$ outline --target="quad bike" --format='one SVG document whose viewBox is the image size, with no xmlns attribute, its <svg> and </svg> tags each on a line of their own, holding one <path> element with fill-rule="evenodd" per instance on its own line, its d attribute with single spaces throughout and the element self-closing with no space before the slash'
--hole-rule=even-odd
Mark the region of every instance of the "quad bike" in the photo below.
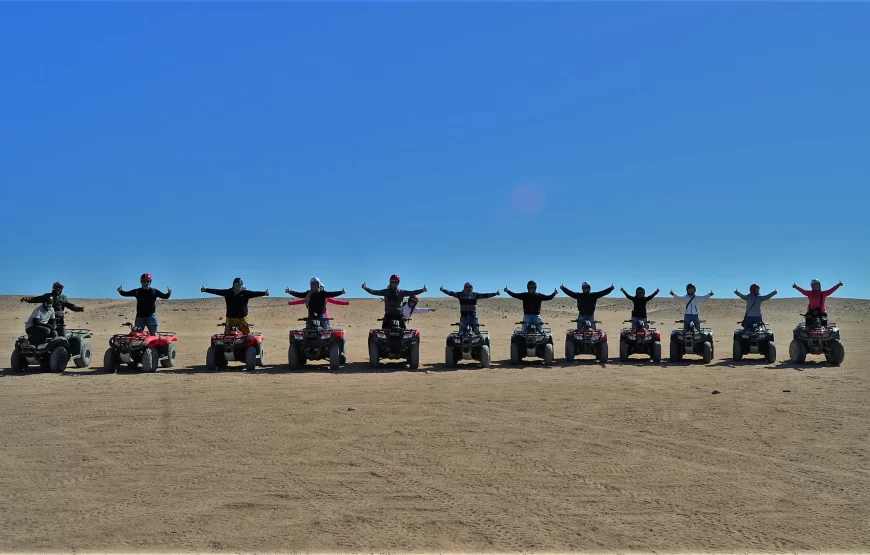
<svg viewBox="0 0 870 555">
<path fill-rule="evenodd" d="M 670 348 L 670 360 L 674 362 L 682 360 L 683 356 L 687 354 L 696 354 L 702 356 L 704 364 L 710 363 L 714 355 L 714 346 L 713 333 L 712 329 L 704 328 L 697 329 L 692 321 L 688 330 L 680 329 L 671 331 Z M 684 323 L 684 320 L 679 320 L 674 323 Z M 702 319 L 701 323 L 706 322 Z"/>
<path fill-rule="evenodd" d="M 565 348 L 565 357 L 567 361 L 573 361 L 576 355 L 592 355 L 601 363 L 606 363 L 608 356 L 608 345 L 606 332 L 596 329 L 593 324 L 602 322 L 597 320 L 593 321 L 579 320 L 569 320 L 578 324 L 577 329 L 570 329 L 566 331 Z"/>
<path fill-rule="evenodd" d="M 522 328 L 516 328 L 512 334 L 510 348 L 510 361 L 512 365 L 517 365 L 526 357 L 536 357 L 544 359 L 546 365 L 552 364 L 554 357 L 554 348 L 552 332 L 550 328 L 542 328 L 539 332 L 533 324 L 528 327 L 527 331 L 523 333 Z M 517 322 L 516 325 L 522 325 L 522 322 Z M 541 325 L 548 325 L 546 322 Z"/>
<path fill-rule="evenodd" d="M 805 317 L 810 318 L 809 327 L 806 322 L 797 325 L 793 332 L 793 339 L 789 348 L 789 353 L 792 364 L 804 364 L 807 354 L 818 355 L 823 354 L 830 365 L 839 366 L 845 358 L 845 350 L 840 339 L 840 331 L 835 323 L 829 323 L 826 317 L 812 313 L 806 313 Z"/>
<path fill-rule="evenodd" d="M 445 355 L 445 366 L 449 368 L 455 367 L 460 360 L 475 360 L 480 362 L 482 368 L 490 367 L 491 357 L 490 335 L 488 331 L 482 331 L 474 332 L 472 327 L 468 325 L 462 327 L 460 323 L 455 323 L 454 326 L 459 326 L 459 330 L 449 334 L 446 340 Z"/>
<path fill-rule="evenodd" d="M 390 324 L 388 329 L 374 328 L 370 329 L 368 337 L 369 363 L 370 368 L 374 369 L 378 367 L 380 359 L 407 359 L 410 368 L 415 369 L 419 368 L 420 346 L 421 337 L 418 329 L 404 329 L 402 319 L 397 318 L 385 318 Z M 408 323 L 410 317 L 403 321 Z M 383 322 L 384 318 L 377 320 Z"/>
<path fill-rule="evenodd" d="M 747 354 L 760 354 L 764 356 L 764 360 L 768 363 L 772 363 L 776 361 L 776 347 L 774 341 L 774 334 L 767 324 L 762 322 L 754 324 L 745 329 L 743 327 L 735 329 L 733 340 L 733 360 L 739 361 Z M 736 322 L 742 325 L 744 322 Z"/>
<path fill-rule="evenodd" d="M 627 328 L 623 328 L 620 333 L 620 361 L 625 362 L 629 360 L 629 356 L 636 354 L 641 354 L 650 358 L 653 363 L 661 363 L 661 333 L 655 328 L 648 327 L 657 322 L 645 320 L 639 322 L 639 326 L 634 325 L 632 320 L 624 320 L 623 323 L 628 323 L 633 325 Z M 673 356 L 673 346 L 672 348 L 672 358 Z"/>
<path fill-rule="evenodd" d="M 131 328 L 128 334 L 114 334 L 109 341 L 109 347 L 105 353 L 103 365 L 105 371 L 116 372 L 122 363 L 126 363 L 131 370 L 136 369 L 140 363 L 144 372 L 156 372 L 159 363 L 163 368 L 169 368 L 175 365 L 177 358 L 177 352 L 176 348 L 177 338 L 175 332 L 159 332 L 153 336 L 142 327 L 138 327 L 129 322 L 121 325 Z"/>
<path fill-rule="evenodd" d="M 39 365 L 42 371 L 63 372 L 71 360 L 77 368 L 87 367 L 91 361 L 92 352 L 90 343 L 84 340 L 92 337 L 91 331 L 83 329 L 68 329 L 64 335 L 49 339 L 39 345 L 33 346 L 26 335 L 20 336 L 17 340 L 12 354 L 10 367 L 13 372 L 23 372 L 31 365 Z"/>
<path fill-rule="evenodd" d="M 223 322 L 217 327 L 225 327 L 224 332 L 212 335 L 211 344 L 207 351 L 206 358 L 206 368 L 210 371 L 217 369 L 227 369 L 229 361 L 244 361 L 246 371 L 253 371 L 257 366 L 263 366 L 264 356 L 263 335 L 259 333 L 250 333 L 246 335 L 240 330 L 240 326 L 228 326 Z M 247 327 L 253 327 L 253 323 L 249 323 Z"/>
<path fill-rule="evenodd" d="M 342 364 L 346 364 L 345 337 L 345 331 L 341 329 L 324 329 L 320 317 L 315 318 L 300 318 L 299 321 L 306 322 L 304 329 L 291 330 L 289 335 L 290 343 L 288 351 L 288 362 L 291 369 L 296 370 L 305 365 L 307 361 L 328 359 L 331 370 L 338 370 Z M 332 320 L 331 317 L 324 320 Z"/>
</svg>

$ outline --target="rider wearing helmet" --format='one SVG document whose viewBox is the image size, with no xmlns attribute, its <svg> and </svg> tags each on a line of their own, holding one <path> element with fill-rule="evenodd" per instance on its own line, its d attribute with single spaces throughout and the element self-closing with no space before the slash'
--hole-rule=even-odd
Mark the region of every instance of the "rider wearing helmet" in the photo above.
<svg viewBox="0 0 870 555">
<path fill-rule="evenodd" d="M 473 286 L 470 282 L 466 282 L 462 291 L 458 292 L 447 290 L 441 286 L 440 291 L 449 296 L 456 298 L 460 301 L 460 332 L 470 327 L 475 334 L 479 333 L 479 322 L 476 309 L 478 299 L 485 299 L 500 295 L 499 291 L 492 293 L 479 293 L 473 291 Z"/>
<path fill-rule="evenodd" d="M 415 313 L 426 313 L 435 311 L 436 309 L 425 307 L 418 307 L 419 298 L 415 295 L 411 295 L 402 305 L 402 313 L 403 317 L 406 321 Z"/>
<path fill-rule="evenodd" d="M 827 290 L 822 291 L 820 281 L 814 278 L 811 282 L 811 290 L 806 290 L 798 286 L 794 283 L 792 287 L 808 298 L 809 303 L 806 320 L 809 327 L 813 315 L 819 316 L 823 319 L 824 325 L 827 325 L 827 320 L 826 299 L 843 285 L 842 281 L 833 287 Z"/>
<path fill-rule="evenodd" d="M 684 331 L 689 331 L 690 323 L 694 322 L 696 330 L 701 330 L 699 307 L 700 302 L 709 298 L 714 295 L 713 291 L 706 295 L 700 296 L 696 296 L 696 287 L 690 283 L 686 287 L 687 295 L 676 295 L 672 289 L 670 292 L 671 296 L 685 303 L 684 326 Z"/>
<path fill-rule="evenodd" d="M 300 299 L 304 299 L 308 310 L 308 319 L 319 319 L 321 322 L 321 327 L 325 329 L 329 329 L 329 322 L 326 307 L 327 299 L 345 294 L 347 290 L 335 291 L 325 291 L 323 286 L 318 277 L 312 277 L 310 280 L 310 290 L 305 292 L 298 292 L 290 290 L 287 287 L 284 292 Z"/>
<path fill-rule="evenodd" d="M 384 307 L 383 329 L 390 329 L 392 322 L 398 321 L 403 330 L 405 327 L 405 319 L 403 313 L 403 299 L 408 296 L 415 296 L 427 292 L 428 288 L 424 285 L 423 289 L 411 290 L 404 290 L 399 288 L 400 278 L 398 274 L 392 274 L 389 280 L 389 287 L 385 289 L 375 290 L 369 288 L 364 282 L 361 288 L 371 295 L 384 297 Z"/>
<path fill-rule="evenodd" d="M 734 291 L 735 295 L 746 301 L 746 310 L 742 324 L 744 329 L 748 329 L 754 325 L 763 323 L 761 308 L 761 303 L 773 297 L 778 293 L 776 290 L 766 295 L 760 295 L 760 287 L 757 283 L 750 286 L 750 295 L 744 295 L 737 290 Z"/>
<path fill-rule="evenodd" d="M 208 293 L 214 295 L 221 296 L 225 299 L 226 307 L 226 314 L 225 330 L 229 330 L 232 327 L 238 327 L 241 332 L 245 335 L 251 334 L 248 319 L 248 303 L 249 299 L 263 296 L 269 296 L 268 288 L 263 292 L 247 290 L 243 285 L 243 281 L 240 277 L 236 277 L 233 281 L 231 289 L 214 289 L 201 287 L 201 292 Z"/>
<path fill-rule="evenodd" d="M 337 299 L 328 296 L 325 303 L 346 306 L 350 304 L 349 301 Z M 287 305 L 296 305 L 305 304 L 308 308 L 308 297 L 310 291 L 306 293 L 306 299 L 301 298 L 289 301 Z M 330 317 L 329 315 L 328 308 L 326 308 L 323 313 L 323 317 L 327 319 L 327 323 Z M 323 282 L 320 282 L 320 287 L 318 288 L 322 291 L 325 290 Z M 289 287 L 284 291 L 289 293 Z"/>
<path fill-rule="evenodd" d="M 626 298 L 633 302 L 633 307 L 631 315 L 632 328 L 637 329 L 645 327 L 648 320 L 647 315 L 647 303 L 656 296 L 661 291 L 658 287 L 653 294 L 649 296 L 645 296 L 645 289 L 642 287 L 637 287 L 635 296 L 629 295 L 623 287 L 620 290 Z"/>
<path fill-rule="evenodd" d="M 40 305 L 33 310 L 25 325 L 25 331 L 28 337 L 28 341 L 34 346 L 38 346 L 47 340 L 57 337 L 56 326 L 56 315 L 53 307 L 55 300 L 51 297 L 47 297 L 42 300 Z"/>
<path fill-rule="evenodd" d="M 52 291 L 36 297 L 25 297 L 21 298 L 21 302 L 34 303 L 43 303 L 45 298 L 53 298 L 53 307 L 55 314 L 56 330 L 59 335 L 65 335 L 65 317 L 64 309 L 68 309 L 78 313 L 84 311 L 83 307 L 75 305 L 69 302 L 67 297 L 62 294 L 64 286 L 61 282 L 55 282 L 52 287 Z"/>
<path fill-rule="evenodd" d="M 158 321 L 156 315 L 156 298 L 169 299 L 171 294 L 171 288 L 167 288 L 167 292 L 165 293 L 151 287 L 152 277 L 148 272 L 140 276 L 140 283 L 141 287 L 126 291 L 120 285 L 117 289 L 120 295 L 126 297 L 135 297 L 137 300 L 137 309 L 135 321 L 135 327 L 142 328 L 147 327 L 150 334 L 155 335 L 158 331 Z"/>
<path fill-rule="evenodd" d="M 522 326 L 522 333 L 526 333 L 530 327 L 534 327 L 539 334 L 542 330 L 543 322 L 540 315 L 542 302 L 552 300 L 558 293 L 558 289 L 554 289 L 553 293 L 549 295 L 545 295 L 537 292 L 537 283 L 533 280 L 527 281 L 527 292 L 521 293 L 514 293 L 505 286 L 504 291 L 512 297 L 523 301 L 523 308 L 524 314 Z"/>
<path fill-rule="evenodd" d="M 577 317 L 578 329 L 582 326 L 584 321 L 588 321 L 592 328 L 596 330 L 594 313 L 598 299 L 610 294 L 615 288 L 613 284 L 608 288 L 604 290 L 596 292 L 591 292 L 591 284 L 588 282 L 583 282 L 581 286 L 581 293 L 577 293 L 568 289 L 562 284 L 559 288 L 570 297 L 577 300 L 578 318 Z"/>
</svg>

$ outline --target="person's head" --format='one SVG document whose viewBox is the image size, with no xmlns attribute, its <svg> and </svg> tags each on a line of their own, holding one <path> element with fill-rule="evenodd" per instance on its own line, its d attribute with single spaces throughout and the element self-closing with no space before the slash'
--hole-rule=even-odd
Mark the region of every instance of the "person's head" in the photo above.
<svg viewBox="0 0 870 555">
<path fill-rule="evenodd" d="M 322 290 L 322 284 L 319 279 L 320 278 L 314 277 L 313 276 L 310 280 L 310 287 L 311 291 L 315 291 L 314 292 Z"/>
<path fill-rule="evenodd" d="M 527 291 L 530 292 L 536 292 L 537 286 L 536 282 L 534 280 L 530 280 L 527 284 Z"/>
<path fill-rule="evenodd" d="M 325 289 L 325 287 L 323 283 L 321 283 L 320 286 L 319 290 L 322 291 L 326 290 Z"/>
<path fill-rule="evenodd" d="M 233 281 L 232 286 L 232 290 L 237 294 L 241 292 L 243 288 L 243 282 L 242 278 L 238 277 L 236 277 Z"/>
<path fill-rule="evenodd" d="M 54 295 L 58 295 L 62 293 L 64 286 L 60 281 L 56 282 L 52 285 L 52 292 Z"/>
<path fill-rule="evenodd" d="M 591 284 L 588 282 L 583 282 L 581 286 L 581 288 L 582 292 L 587 293 L 591 292 Z"/>
<path fill-rule="evenodd" d="M 696 292 L 696 288 L 694 284 L 690 283 L 686 285 L 686 291 L 688 295 L 694 295 Z"/>
<path fill-rule="evenodd" d="M 419 298 L 415 295 L 413 295 L 409 297 L 407 302 L 409 307 L 414 308 L 417 306 Z"/>
<path fill-rule="evenodd" d="M 47 297 L 43 300 L 42 305 L 44 309 L 48 309 L 52 307 L 54 299 L 54 297 Z"/>
<path fill-rule="evenodd" d="M 464 285 L 464 292 L 467 293 L 471 293 L 473 290 L 473 286 L 470 282 L 466 282 Z"/>
<path fill-rule="evenodd" d="M 811 289 L 815 291 L 819 291 L 821 288 L 820 280 L 814 279 L 812 280 L 811 281 Z"/>
<path fill-rule="evenodd" d="M 152 281 L 152 277 L 150 273 L 145 273 L 140 276 L 140 283 L 141 287 L 145 289 L 149 289 L 151 285 Z"/>
<path fill-rule="evenodd" d="M 645 296 L 645 289 L 642 287 L 637 287 L 636 290 L 636 296 Z"/>
<path fill-rule="evenodd" d="M 389 281 L 389 288 L 394 290 L 398 288 L 400 281 L 400 277 L 398 274 L 394 274 L 390 276 Z"/>
<path fill-rule="evenodd" d="M 757 284 L 752 284 L 749 289 L 750 290 L 750 294 L 759 294 L 760 290 L 760 286 Z"/>
</svg>

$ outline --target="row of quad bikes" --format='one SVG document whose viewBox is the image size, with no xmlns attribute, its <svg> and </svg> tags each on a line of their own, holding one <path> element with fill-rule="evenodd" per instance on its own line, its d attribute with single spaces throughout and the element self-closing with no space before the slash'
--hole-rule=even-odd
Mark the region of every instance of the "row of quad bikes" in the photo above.
<svg viewBox="0 0 870 555">
<path fill-rule="evenodd" d="M 127 322 L 129 333 L 113 334 L 104 355 L 103 369 L 116 373 L 125 364 L 130 371 L 139 368 L 146 372 L 155 372 L 159 366 L 169 368 L 175 366 L 177 358 L 177 335 L 173 332 L 150 333 Z M 11 360 L 12 372 L 21 372 L 34 365 L 47 372 L 63 372 L 71 361 L 79 369 L 91 364 L 92 352 L 88 339 L 94 335 L 88 329 L 69 329 L 65 334 L 39 345 L 31 345 L 26 335 L 17 339 Z M 291 330 L 289 337 L 288 362 L 291 369 L 300 369 L 310 361 L 327 360 L 331 369 L 337 370 L 346 363 L 346 331 L 340 328 L 323 328 L 321 318 L 301 318 L 304 328 Z M 225 369 L 234 361 L 243 362 L 249 372 L 264 364 L 263 334 L 254 332 L 245 334 L 238 327 L 221 324 L 225 331 L 213 335 L 205 357 L 207 370 Z M 791 363 L 803 363 L 808 355 L 824 355 L 828 363 L 840 366 L 845 356 L 838 326 L 817 315 L 803 315 L 808 319 L 794 328 L 789 351 Z M 369 366 L 376 369 L 383 360 L 405 360 L 412 369 L 419 368 L 420 330 L 406 327 L 401 319 L 391 319 L 386 327 L 370 329 L 368 336 Z M 484 367 L 491 366 L 490 332 L 456 324 L 460 328 L 448 335 L 445 348 L 445 366 L 454 367 L 462 360 L 474 360 Z M 601 321 L 571 320 L 579 325 L 566 331 L 565 360 L 572 361 L 579 355 L 591 355 L 600 362 L 605 363 L 609 357 L 607 333 L 593 326 Z M 619 360 L 625 362 L 633 355 L 641 355 L 659 363 L 662 357 L 661 334 L 648 320 L 620 330 Z M 519 327 L 511 336 L 510 363 L 517 366 L 523 359 L 537 357 L 550 364 L 554 358 L 553 334 L 550 328 L 530 328 L 525 332 Z M 733 337 L 733 360 L 740 360 L 747 355 L 761 355 L 768 364 L 777 360 L 774 334 L 767 324 L 761 323 L 745 329 L 735 329 Z M 712 329 L 706 328 L 697 329 L 692 322 L 688 330 L 672 330 L 670 337 L 670 361 L 679 361 L 686 355 L 698 355 L 708 364 L 715 354 Z"/>
</svg>

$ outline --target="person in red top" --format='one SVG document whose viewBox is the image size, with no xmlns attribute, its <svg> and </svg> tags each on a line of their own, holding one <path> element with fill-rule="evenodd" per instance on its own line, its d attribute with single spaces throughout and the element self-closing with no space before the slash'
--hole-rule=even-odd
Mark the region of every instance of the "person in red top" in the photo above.
<svg viewBox="0 0 870 555">
<path fill-rule="evenodd" d="M 809 302 L 807 314 L 807 325 L 809 326 L 811 322 L 811 316 L 816 315 L 821 316 L 825 325 L 827 324 L 826 298 L 833 293 L 843 285 L 842 281 L 830 289 L 822 291 L 820 282 L 814 278 L 811 282 L 811 290 L 806 290 L 793 283 L 793 288 L 797 290 L 802 294 L 807 297 Z"/>
</svg>

